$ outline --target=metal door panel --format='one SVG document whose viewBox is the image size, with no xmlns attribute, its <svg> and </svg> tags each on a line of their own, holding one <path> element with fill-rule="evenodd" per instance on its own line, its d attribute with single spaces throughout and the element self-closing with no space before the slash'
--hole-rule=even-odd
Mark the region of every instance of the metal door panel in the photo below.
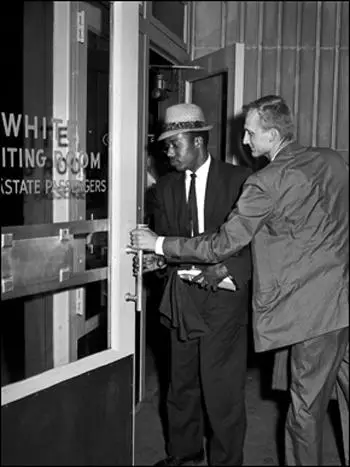
<svg viewBox="0 0 350 467">
<path fill-rule="evenodd" d="M 185 82 L 183 99 L 187 102 L 193 102 L 202 107 L 209 123 L 214 124 L 213 135 L 213 156 L 233 163 L 237 163 L 235 156 L 236 149 L 235 132 L 235 119 L 241 110 L 243 103 L 244 52 L 244 44 L 238 43 L 225 48 L 191 61 L 187 64 L 199 66 L 201 70 L 184 70 L 182 76 Z"/>
</svg>

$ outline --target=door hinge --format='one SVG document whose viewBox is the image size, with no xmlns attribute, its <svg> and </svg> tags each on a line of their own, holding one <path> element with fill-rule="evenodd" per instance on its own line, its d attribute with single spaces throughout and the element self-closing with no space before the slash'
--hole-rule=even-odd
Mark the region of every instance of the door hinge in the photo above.
<svg viewBox="0 0 350 467">
<path fill-rule="evenodd" d="M 82 288 L 77 288 L 75 292 L 76 296 L 75 295 L 75 300 L 76 314 L 82 316 L 84 315 L 84 289 Z"/>
<path fill-rule="evenodd" d="M 85 39 L 85 11 L 83 10 L 78 12 L 77 13 L 77 41 L 80 43 L 84 43 Z"/>
</svg>

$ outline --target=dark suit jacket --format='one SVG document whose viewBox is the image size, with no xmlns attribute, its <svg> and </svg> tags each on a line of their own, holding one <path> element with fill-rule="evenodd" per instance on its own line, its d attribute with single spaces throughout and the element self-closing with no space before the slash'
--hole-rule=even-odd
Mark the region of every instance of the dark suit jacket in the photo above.
<svg viewBox="0 0 350 467">
<path fill-rule="evenodd" d="M 149 203 L 148 208 L 151 215 L 150 224 L 157 234 L 167 236 L 189 236 L 188 228 L 185 183 L 185 172 L 172 172 L 161 178 L 149 193 Z M 215 232 L 227 218 L 239 196 L 244 182 L 251 173 L 251 169 L 222 162 L 212 158 L 209 170 L 206 190 L 204 220 L 206 233 Z M 250 247 L 248 246 L 235 255 L 231 257 L 224 262 L 240 290 L 245 290 L 251 277 L 251 264 Z M 202 298 L 201 303 L 203 307 L 208 300 L 220 300 L 220 306 L 225 305 L 231 309 L 235 307 L 234 301 L 235 297 L 235 292 L 221 290 L 215 293 L 201 289 L 195 285 L 190 285 L 191 289 L 195 288 L 195 293 L 198 297 L 198 290 Z M 167 279 L 172 272 L 174 268 L 188 266 L 178 262 L 172 262 L 166 269 Z M 238 320 L 246 320 L 247 310 L 245 309 L 236 315 Z"/>
</svg>

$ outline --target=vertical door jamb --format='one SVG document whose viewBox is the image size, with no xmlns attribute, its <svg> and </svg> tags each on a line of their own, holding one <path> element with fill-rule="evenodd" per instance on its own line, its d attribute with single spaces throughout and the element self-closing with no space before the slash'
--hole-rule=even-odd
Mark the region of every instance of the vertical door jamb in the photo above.
<svg viewBox="0 0 350 467">
<path fill-rule="evenodd" d="M 53 121 L 66 125 L 69 120 L 70 114 L 70 76 L 71 66 L 70 62 L 71 52 L 71 2 L 54 2 L 53 43 Z M 62 292 L 53 294 L 53 366 L 55 367 L 69 363 L 69 324 L 70 308 L 69 291 Z M 64 198 L 56 199 L 53 198 L 52 202 L 53 214 L 53 223 L 69 221 L 69 199 Z M 53 172 L 52 175 L 53 184 L 58 183 L 61 179 L 64 183 L 69 180 L 69 170 L 62 174 L 56 170 L 55 161 L 55 155 L 61 148 L 59 147 L 55 123 L 53 123 L 52 140 L 52 155 L 53 161 L 52 168 Z"/>
<path fill-rule="evenodd" d="M 110 95 L 109 118 L 109 169 L 108 216 L 109 220 L 108 253 L 108 262 L 110 266 L 108 286 L 109 308 L 109 328 L 108 345 L 115 349 L 122 349 L 129 355 L 135 355 L 135 305 L 125 300 L 126 293 L 134 292 L 136 287 L 135 280 L 132 275 L 132 260 L 126 252 L 127 246 L 130 242 L 129 231 L 136 226 L 137 218 L 137 186 L 138 146 L 137 142 L 138 134 L 138 112 L 139 36 L 139 2 L 131 2 L 121 1 L 111 3 Z M 135 395 L 132 387 L 133 392 L 132 415 L 133 419 L 132 442 L 132 465 L 134 465 L 135 422 Z M 135 385 L 135 373 L 133 380 Z"/>
<path fill-rule="evenodd" d="M 149 40 L 148 35 L 139 30 L 138 34 L 139 36 L 139 101 L 138 138 L 138 157 L 137 180 L 137 223 L 144 223 L 145 210 L 144 212 L 145 199 L 144 199 L 147 176 L 147 168 L 148 123 L 148 110 L 149 62 Z M 135 339 L 139 339 L 135 344 L 138 349 L 139 362 L 134 361 L 135 377 L 137 380 L 135 390 L 137 391 L 136 398 L 136 403 L 142 401 L 145 393 L 145 361 L 146 339 L 146 297 L 145 290 L 143 290 L 142 312 L 136 318 L 136 334 Z"/>
</svg>

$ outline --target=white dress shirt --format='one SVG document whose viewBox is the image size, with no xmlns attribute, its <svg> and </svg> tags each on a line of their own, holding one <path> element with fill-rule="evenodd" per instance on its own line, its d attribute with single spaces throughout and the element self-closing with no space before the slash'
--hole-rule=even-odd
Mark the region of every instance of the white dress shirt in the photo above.
<svg viewBox="0 0 350 467">
<path fill-rule="evenodd" d="M 203 165 L 197 169 L 196 173 L 196 193 L 198 216 L 198 224 L 199 234 L 203 233 L 205 228 L 204 221 L 204 216 L 205 196 L 208 176 L 211 160 L 210 154 L 209 156 Z M 191 175 L 192 171 L 186 169 L 185 176 L 185 180 L 186 200 L 188 200 L 190 186 L 191 180 Z M 156 241 L 155 249 L 155 253 L 159 255 L 163 255 L 163 250 L 162 246 L 165 237 L 159 236 Z"/>
</svg>

